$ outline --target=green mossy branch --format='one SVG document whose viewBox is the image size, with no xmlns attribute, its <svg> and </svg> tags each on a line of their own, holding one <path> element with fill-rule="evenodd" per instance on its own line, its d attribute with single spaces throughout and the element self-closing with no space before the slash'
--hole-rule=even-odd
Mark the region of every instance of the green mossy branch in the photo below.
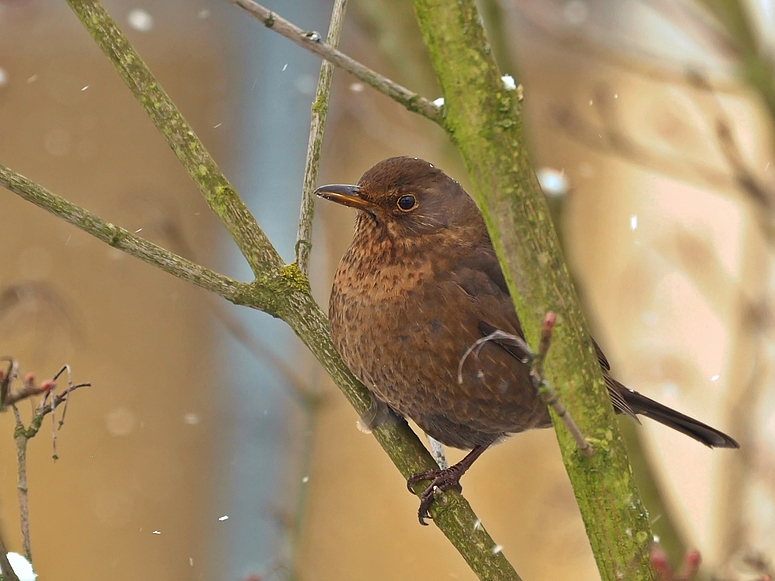
<svg viewBox="0 0 775 581">
<path fill-rule="evenodd" d="M 540 323 L 545 313 L 553 310 L 558 316 L 551 355 L 546 362 L 547 376 L 595 449 L 595 454 L 587 459 L 579 453 L 569 433 L 553 414 L 563 459 L 575 493 L 602 579 L 654 580 L 656 575 L 649 562 L 649 547 L 652 537 L 647 516 L 634 484 L 626 449 L 616 422 L 582 312 L 561 252 L 546 202 L 530 163 L 523 131 L 522 109 L 515 92 L 506 88 L 492 56 L 474 0 L 413 0 L 418 20 L 445 98 L 444 125 L 464 159 L 473 187 L 473 194 L 483 212 L 529 344 L 538 345 Z"/>
</svg>

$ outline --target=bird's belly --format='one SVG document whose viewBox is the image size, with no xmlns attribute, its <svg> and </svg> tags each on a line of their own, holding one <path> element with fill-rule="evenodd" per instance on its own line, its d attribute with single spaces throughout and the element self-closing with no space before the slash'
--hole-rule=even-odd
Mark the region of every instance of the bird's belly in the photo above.
<svg viewBox="0 0 775 581">
<path fill-rule="evenodd" d="M 477 354 L 470 354 L 461 366 L 465 353 L 482 335 L 478 328 L 479 312 L 462 296 L 440 293 L 449 298 L 448 304 L 437 304 L 438 292 L 428 292 L 428 285 L 375 295 L 370 289 L 361 289 L 354 285 L 335 291 L 332 297 L 332 333 L 337 349 L 352 372 L 383 401 L 403 416 L 410 418 L 429 434 L 446 445 L 461 448 L 490 443 L 506 434 L 549 424 L 548 414 L 529 382 L 526 367 L 495 344 L 485 344 Z"/>
</svg>

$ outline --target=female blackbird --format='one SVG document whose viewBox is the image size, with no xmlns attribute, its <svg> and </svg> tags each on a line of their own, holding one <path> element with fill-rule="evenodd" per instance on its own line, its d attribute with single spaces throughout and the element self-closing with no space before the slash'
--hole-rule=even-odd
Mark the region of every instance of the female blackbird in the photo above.
<svg viewBox="0 0 775 581">
<path fill-rule="evenodd" d="M 419 517 L 423 524 L 435 490 L 459 486 L 459 479 L 486 447 L 512 433 L 551 426 L 549 413 L 529 378 L 529 369 L 510 348 L 493 342 L 485 343 L 477 357 L 468 357 L 462 367 L 462 383 L 457 376 L 461 358 L 475 341 L 497 329 L 524 337 L 481 214 L 476 205 L 459 184 L 430 163 L 416 158 L 396 157 L 381 161 L 363 174 L 357 185 L 326 185 L 315 190 L 320 197 L 358 210 L 351 246 L 341 260 L 334 279 L 329 309 L 332 339 L 344 362 L 371 392 L 374 401 L 372 423 L 388 407 L 401 416 L 411 418 L 429 435 L 448 446 L 472 450 L 461 462 L 445 470 L 436 470 L 414 476 L 408 481 L 432 480 L 422 496 Z M 609 364 L 598 347 L 598 354 L 615 411 L 629 415 L 642 414 L 712 447 L 738 448 L 736 441 L 717 430 L 628 389 L 608 375 Z"/>
</svg>

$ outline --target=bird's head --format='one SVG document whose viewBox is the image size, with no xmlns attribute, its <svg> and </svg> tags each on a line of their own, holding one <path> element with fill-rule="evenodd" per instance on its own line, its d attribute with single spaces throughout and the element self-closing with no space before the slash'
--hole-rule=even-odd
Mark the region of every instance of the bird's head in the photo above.
<svg viewBox="0 0 775 581">
<path fill-rule="evenodd" d="M 379 162 L 363 174 L 357 185 L 336 184 L 319 187 L 315 193 L 322 198 L 347 206 L 354 207 L 360 211 L 359 221 L 368 220 L 372 226 L 382 229 L 389 235 L 407 237 L 429 234 L 445 230 L 455 230 L 460 228 L 477 227 L 481 224 L 481 217 L 474 202 L 457 182 L 428 162 L 417 158 L 393 157 Z"/>
</svg>

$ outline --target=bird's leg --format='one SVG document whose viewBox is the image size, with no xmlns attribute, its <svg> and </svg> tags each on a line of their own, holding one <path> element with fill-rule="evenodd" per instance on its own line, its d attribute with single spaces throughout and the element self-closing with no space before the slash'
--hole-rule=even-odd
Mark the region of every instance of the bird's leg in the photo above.
<svg viewBox="0 0 775 581">
<path fill-rule="evenodd" d="M 436 490 L 444 491 L 454 488 L 461 490 L 460 479 L 476 460 L 490 445 L 486 444 L 474 447 L 461 461 L 445 469 L 435 469 L 413 475 L 407 479 L 407 488 L 413 493 L 412 486 L 418 482 L 425 480 L 431 480 L 430 485 L 422 492 L 418 516 L 421 525 L 427 525 L 425 518 L 431 518 L 428 511 Z"/>
</svg>

